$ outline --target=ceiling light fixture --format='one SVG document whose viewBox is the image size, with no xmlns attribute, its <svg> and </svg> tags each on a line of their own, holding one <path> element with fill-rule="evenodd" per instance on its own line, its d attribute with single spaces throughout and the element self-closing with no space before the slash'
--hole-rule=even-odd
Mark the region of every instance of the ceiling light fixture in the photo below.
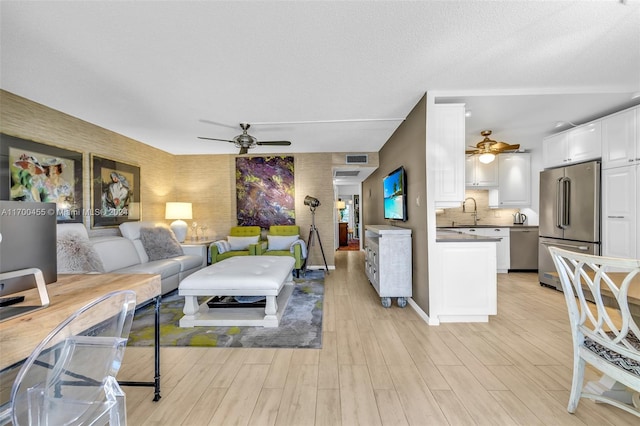
<svg viewBox="0 0 640 426">
<path fill-rule="evenodd" d="M 490 152 L 488 152 L 480 155 L 478 158 L 479 161 L 484 164 L 488 164 L 494 161 L 496 155 Z"/>
<path fill-rule="evenodd" d="M 576 127 L 579 125 L 569 121 L 557 121 L 555 125 L 555 128 L 563 127 L 564 125 L 568 124 L 574 127 Z"/>
</svg>

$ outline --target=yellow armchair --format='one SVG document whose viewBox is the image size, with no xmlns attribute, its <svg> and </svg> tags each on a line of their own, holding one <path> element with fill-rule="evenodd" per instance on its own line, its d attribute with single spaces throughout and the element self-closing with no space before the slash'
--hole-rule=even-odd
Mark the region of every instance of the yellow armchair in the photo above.
<svg viewBox="0 0 640 426">
<path fill-rule="evenodd" d="M 303 265 L 307 254 L 306 245 L 304 241 L 300 239 L 300 230 L 298 225 L 272 225 L 269 229 L 267 236 L 267 242 L 263 242 L 256 247 L 256 255 L 292 256 L 295 260 L 294 268 L 299 276 L 299 271 Z"/>
<path fill-rule="evenodd" d="M 219 240 L 210 244 L 209 249 L 209 263 L 212 264 L 233 256 L 241 256 L 256 255 L 262 228 L 258 226 L 234 226 L 231 229 L 228 237 L 224 240 Z"/>
</svg>

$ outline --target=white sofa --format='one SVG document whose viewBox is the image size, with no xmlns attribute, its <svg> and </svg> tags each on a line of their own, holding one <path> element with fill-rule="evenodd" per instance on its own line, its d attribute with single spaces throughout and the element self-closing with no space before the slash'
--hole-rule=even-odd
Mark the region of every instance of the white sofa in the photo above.
<svg viewBox="0 0 640 426">
<path fill-rule="evenodd" d="M 74 233 L 86 238 L 90 241 L 91 245 L 100 259 L 105 273 L 126 273 L 157 274 L 161 276 L 161 292 L 165 294 L 177 288 L 180 281 L 192 273 L 206 266 L 206 247 L 202 245 L 181 245 L 185 255 L 150 261 L 140 239 L 140 228 L 145 227 L 152 227 L 157 226 L 152 222 L 127 222 L 120 225 L 121 236 L 105 236 L 89 238 L 86 227 L 78 223 L 57 225 L 58 238 L 65 234 Z"/>
</svg>

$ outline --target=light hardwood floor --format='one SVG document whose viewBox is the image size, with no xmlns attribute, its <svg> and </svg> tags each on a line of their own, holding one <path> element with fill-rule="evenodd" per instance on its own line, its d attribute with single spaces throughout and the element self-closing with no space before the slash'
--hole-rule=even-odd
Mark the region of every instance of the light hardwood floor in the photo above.
<svg viewBox="0 0 640 426">
<path fill-rule="evenodd" d="M 323 349 L 161 348 L 162 400 L 153 403 L 151 388 L 126 387 L 128 422 L 134 425 L 396 425 L 639 425 L 639 419 L 613 407 L 582 399 L 575 415 L 565 412 L 572 375 L 571 341 L 566 310 L 562 293 L 539 286 L 536 273 L 499 274 L 498 313 L 486 323 L 427 326 L 410 307 L 385 309 L 364 275 L 362 252 L 340 251 L 336 253 L 336 269 L 325 278 Z M 153 365 L 152 351 L 145 348 L 128 348 L 119 378 L 123 380 L 147 380 L 152 377 Z M 587 368 L 586 380 L 598 380 L 597 371 Z"/>
</svg>

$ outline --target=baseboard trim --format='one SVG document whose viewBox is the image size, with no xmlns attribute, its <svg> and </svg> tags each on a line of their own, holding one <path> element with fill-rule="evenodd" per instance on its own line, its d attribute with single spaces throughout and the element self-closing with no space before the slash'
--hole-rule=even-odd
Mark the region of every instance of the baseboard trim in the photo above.
<svg viewBox="0 0 640 426">
<path fill-rule="evenodd" d="M 433 321 L 412 298 L 408 298 L 408 303 L 414 310 L 418 315 L 424 321 L 429 325 L 439 325 L 439 321 Z"/>
</svg>

